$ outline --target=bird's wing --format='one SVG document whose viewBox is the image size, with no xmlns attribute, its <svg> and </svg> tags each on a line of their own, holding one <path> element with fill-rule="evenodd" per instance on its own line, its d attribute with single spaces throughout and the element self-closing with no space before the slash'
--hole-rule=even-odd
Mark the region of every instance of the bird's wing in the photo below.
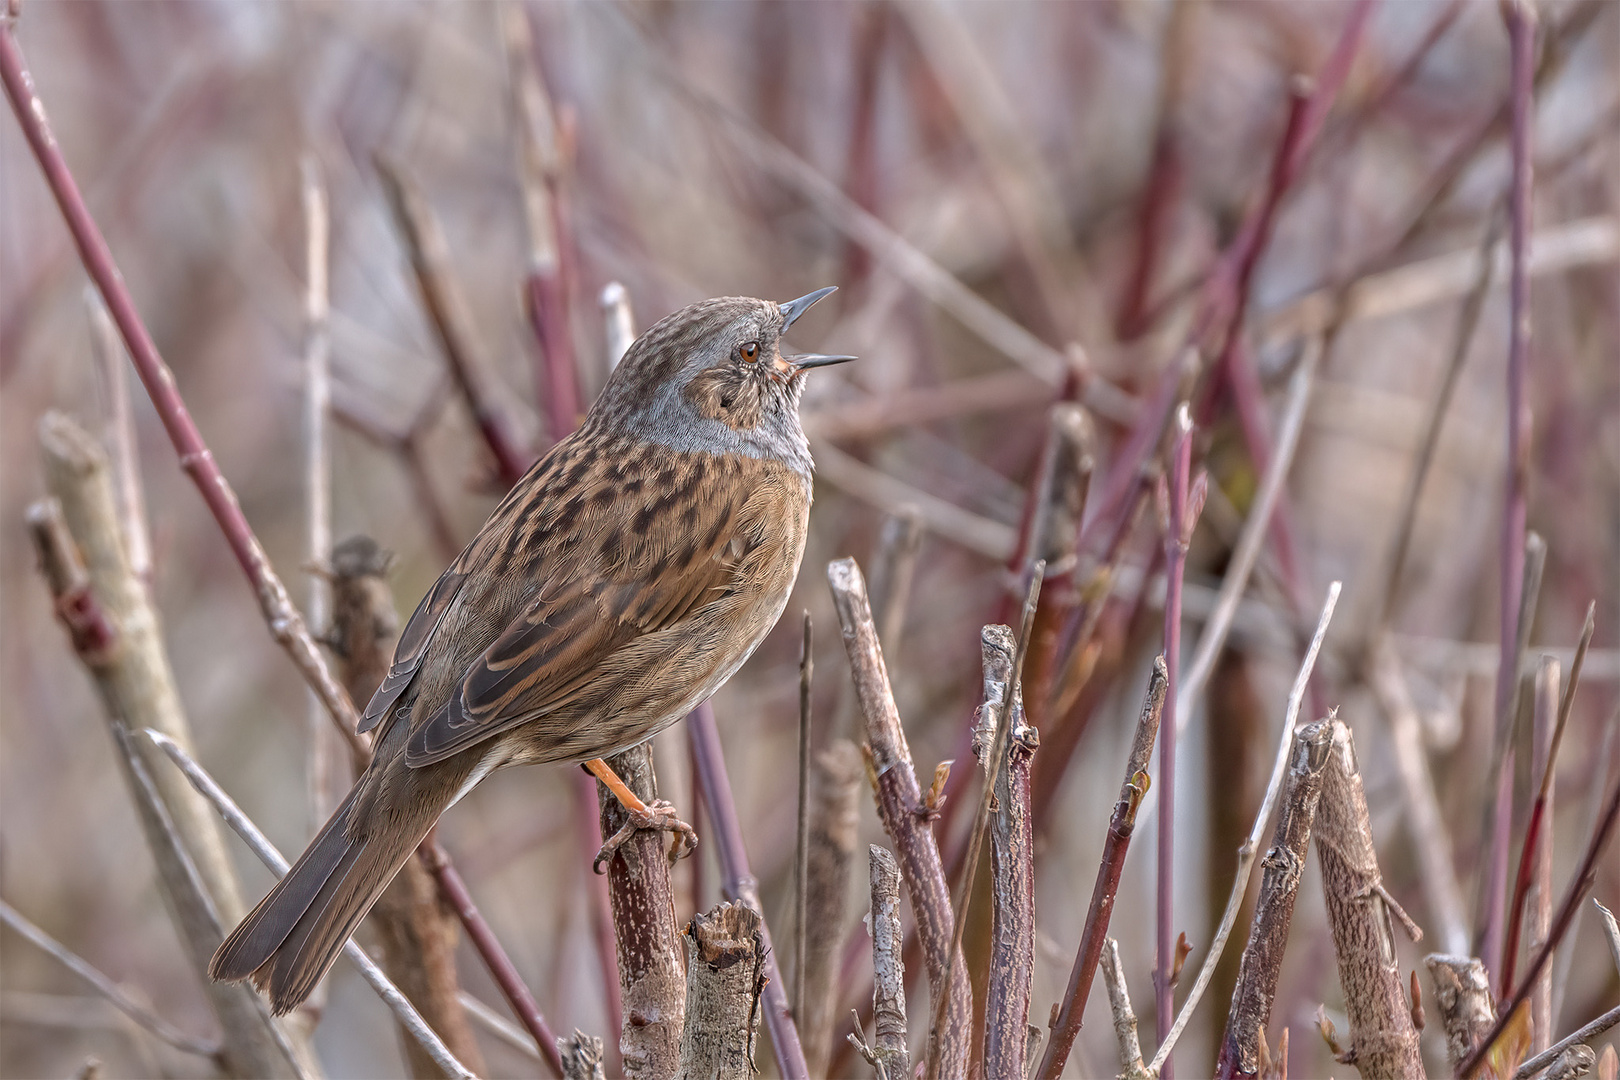
<svg viewBox="0 0 1620 1080">
<path fill-rule="evenodd" d="M 599 677 L 606 661 L 639 639 L 678 624 L 701 605 L 722 597 L 737 586 L 740 567 L 748 552 L 764 540 L 759 521 L 744 521 L 746 494 L 723 466 L 687 459 L 677 474 L 652 484 L 615 485 L 606 466 L 600 466 L 602 482 L 571 485 L 594 496 L 561 503 L 549 522 L 538 523 L 552 564 L 537 593 L 470 668 L 446 705 L 411 731 L 407 762 L 414 768 L 443 759 L 508 728 L 570 705 Z M 641 474 L 643 469 L 617 470 L 620 476 Z"/>
<path fill-rule="evenodd" d="M 419 604 L 398 640 L 389 670 L 367 705 L 358 727 L 360 733 L 371 730 L 386 716 L 413 680 L 435 630 L 466 579 L 468 573 L 462 566 L 462 559 L 458 559 L 439 579 Z"/>
</svg>

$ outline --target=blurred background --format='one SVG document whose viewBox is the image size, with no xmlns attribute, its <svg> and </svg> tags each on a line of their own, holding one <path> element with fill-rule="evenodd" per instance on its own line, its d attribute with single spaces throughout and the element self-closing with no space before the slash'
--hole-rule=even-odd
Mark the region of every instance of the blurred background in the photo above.
<svg viewBox="0 0 1620 1080">
<path fill-rule="evenodd" d="M 1100 470 L 1118 457 L 1132 411 L 1187 339 L 1202 282 L 1266 188 L 1296 77 L 1322 70 L 1355 7 L 1339 0 L 1097 0 L 1084 3 L 534 3 L 520 8 L 551 105 L 570 332 L 588 395 L 608 370 L 600 291 L 622 282 L 640 329 L 691 300 L 736 293 L 784 300 L 832 283 L 841 289 L 793 329 L 794 347 L 863 357 L 813 379 L 804 410 L 820 464 L 808 551 L 792 602 L 815 618 L 817 745 L 847 725 L 847 671 L 825 583 L 829 558 L 870 558 L 888 512 L 917 501 L 925 533 L 891 670 L 920 774 L 952 754 L 980 696 L 979 627 L 1005 610 L 1012 554 L 1053 402 L 1070 370 L 1091 380 Z M 550 445 L 523 291 L 532 262 L 510 50 L 497 7 L 481 3 L 312 3 L 24 3 L 17 33 L 65 153 L 197 422 L 294 596 L 307 594 L 301 412 L 303 243 L 298 161 L 312 153 L 331 198 L 334 534 L 366 533 L 395 553 L 394 597 L 407 612 L 499 498 L 487 452 L 448 375 L 373 160 L 383 154 L 413 179 L 440 219 L 494 400 L 530 453 Z M 1340 289 L 1367 286 L 1323 357 L 1286 492 L 1294 565 L 1267 551 L 1181 754 L 1176 915 L 1201 963 L 1267 774 L 1298 652 L 1297 594 L 1307 629 L 1331 579 L 1346 587 L 1317 679 L 1356 735 L 1387 886 L 1422 926 L 1431 925 L 1384 718 L 1365 681 L 1369 635 L 1388 619 L 1472 909 L 1493 717 L 1508 325 L 1505 273 L 1495 274 L 1447 411 L 1392 605 L 1382 608 L 1402 496 L 1450 360 L 1479 248 L 1507 186 L 1507 39 L 1496 3 L 1404 0 L 1378 5 L 1309 159 L 1284 199 L 1255 271 L 1242 337 L 1275 429 L 1288 376 Z M 23 507 L 43 492 L 35 425 L 53 407 L 101 431 L 109 395 L 93 360 L 83 270 L 13 117 L 0 141 L 0 895 L 188 1032 L 206 1036 L 214 1022 L 176 943 L 91 688 L 55 619 L 23 525 Z M 1531 651 L 1568 655 L 1594 597 L 1598 628 L 1558 770 L 1554 878 L 1560 890 L 1585 840 L 1589 796 L 1611 772 L 1620 636 L 1620 5 L 1595 0 L 1539 3 L 1533 322 L 1530 523 L 1549 547 Z M 135 428 L 152 529 L 155 599 L 201 759 L 289 854 L 312 832 L 305 789 L 306 689 L 266 630 L 251 592 L 136 386 Z M 503 771 L 454 809 L 440 834 L 553 1025 L 608 1037 L 568 769 Z M 1081 703 L 1044 730 L 1049 807 L 1040 819 L 1034 1024 L 1062 993 L 1163 614 L 1152 509 L 1125 546 L 1121 607 Z M 787 617 L 714 705 L 777 948 L 788 940 L 795 807 L 798 619 Z M 208 1066 L 135 1030 L 48 957 L 0 931 L 0 1075 L 70 1076 L 93 1054 L 111 1076 L 206 1075 Z M 1216 402 L 1194 437 L 1213 490 L 1190 554 L 1184 650 L 1195 642 L 1259 479 L 1231 403 Z M 1306 874 L 1270 1031 L 1291 1028 L 1290 1072 L 1341 1075 L 1312 1027 L 1318 1003 L 1345 1028 L 1317 872 Z M 399 1041 L 382 1004 L 340 963 L 315 1043 L 331 1076 L 398 1075 Z M 1148 1045 L 1152 1027 L 1152 844 L 1139 833 L 1113 922 Z M 1613 1006 L 1619 985 L 1594 918 L 1577 928 L 1559 1032 Z M 1069 1076 L 1112 1076 L 1115 1055 L 1104 995 L 1095 992 Z M 1219 981 L 1177 1054 L 1185 1075 L 1205 1072 L 1226 1006 Z M 719 899 L 711 845 L 676 871 L 681 920 Z M 664 793 L 692 809 L 684 742 L 659 742 Z M 864 844 L 883 837 L 865 790 L 854 894 L 865 897 Z M 857 949 L 839 1016 L 868 992 L 870 961 Z M 536 1076 L 534 1064 L 487 1041 L 492 1072 Z M 477 959 L 463 949 L 463 985 L 498 1002 Z M 1620 860 L 1607 859 L 1593 895 L 1620 902 Z M 234 845 L 252 897 L 270 876 Z M 412 459 L 396 443 L 415 425 L 423 432 Z M 941 268 L 990 314 L 939 284 Z M 854 895 L 843 934 L 863 936 Z M 1402 942 L 1404 970 L 1430 949 Z M 1437 1024 L 1424 1050 L 1442 1068 Z"/>
</svg>

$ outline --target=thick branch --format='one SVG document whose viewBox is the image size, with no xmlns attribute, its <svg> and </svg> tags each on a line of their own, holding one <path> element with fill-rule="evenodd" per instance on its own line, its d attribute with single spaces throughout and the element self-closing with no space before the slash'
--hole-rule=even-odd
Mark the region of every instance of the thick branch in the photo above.
<svg viewBox="0 0 1620 1080">
<path fill-rule="evenodd" d="M 635 1080 L 666 1080 L 675 1076 L 680 1063 L 682 1026 L 685 1013 L 685 984 L 668 853 L 669 834 L 650 830 L 634 832 L 612 855 L 607 871 L 617 951 L 623 1020 L 619 1040 L 624 1075 Z M 609 765 L 645 803 L 658 798 L 650 742 L 610 758 Z M 601 836 L 613 836 L 628 823 L 628 813 L 617 799 L 598 782 Z"/>
<path fill-rule="evenodd" d="M 860 752 L 848 739 L 837 739 L 813 758 L 805 924 L 816 929 L 806 936 L 803 1014 L 798 1025 L 812 1076 L 825 1075 L 835 1019 L 846 897 L 859 824 L 859 788 L 862 772 Z"/>
<path fill-rule="evenodd" d="M 873 1054 L 888 1080 L 911 1080 L 911 1067 L 908 1047 L 903 964 L 903 936 L 900 913 L 900 869 L 892 853 L 877 844 L 870 847 L 870 921 L 873 946 L 874 983 L 873 1011 L 874 1035 L 872 1047 Z"/>
<path fill-rule="evenodd" d="M 724 903 L 692 919 L 687 928 L 688 969 L 685 1029 L 680 1041 L 680 1076 L 693 1080 L 754 1080 L 754 1057 L 761 993 L 765 980 L 765 946 L 760 916 L 746 903 Z"/>
<path fill-rule="evenodd" d="M 1325 772 L 1316 828 L 1327 907 L 1351 1029 L 1355 1065 L 1365 1079 L 1422 1076 L 1424 1066 L 1398 963 L 1391 903 L 1382 885 L 1362 783 L 1350 730 L 1336 718 L 1332 718 L 1332 751 Z"/>
<path fill-rule="evenodd" d="M 1477 958 L 1431 953 L 1423 959 L 1434 987 L 1434 1003 L 1446 1036 L 1447 1056 L 1453 1070 L 1458 1069 L 1494 1024 L 1496 1017 L 1487 974 L 1482 961 Z"/>
</svg>

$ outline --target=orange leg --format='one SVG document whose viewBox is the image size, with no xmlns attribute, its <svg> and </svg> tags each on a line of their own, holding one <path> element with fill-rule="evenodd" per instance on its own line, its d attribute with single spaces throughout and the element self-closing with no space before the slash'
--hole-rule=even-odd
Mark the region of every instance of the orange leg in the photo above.
<svg viewBox="0 0 1620 1080">
<path fill-rule="evenodd" d="M 593 870 L 601 874 L 602 867 L 628 838 L 639 830 L 659 830 L 677 833 L 682 839 L 671 857 L 680 858 L 690 853 L 697 845 L 697 836 L 691 826 L 679 818 L 673 805 L 661 799 L 649 804 L 640 799 L 602 758 L 585 761 L 584 767 L 600 781 L 627 811 L 629 819 L 621 829 L 605 842 L 593 863 Z"/>
</svg>

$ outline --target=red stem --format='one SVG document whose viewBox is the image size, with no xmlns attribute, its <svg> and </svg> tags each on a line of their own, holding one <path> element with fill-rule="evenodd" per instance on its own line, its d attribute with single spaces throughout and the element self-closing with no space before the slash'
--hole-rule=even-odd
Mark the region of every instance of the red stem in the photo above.
<svg viewBox="0 0 1620 1080">
<path fill-rule="evenodd" d="M 557 1041 L 528 989 L 490 927 L 477 908 L 464 882 L 437 841 L 431 838 L 419 847 L 419 855 L 438 883 L 442 897 L 454 908 L 463 926 L 516 1015 L 535 1040 L 542 1056 L 556 1077 L 562 1077 L 564 1073 Z"/>
</svg>

